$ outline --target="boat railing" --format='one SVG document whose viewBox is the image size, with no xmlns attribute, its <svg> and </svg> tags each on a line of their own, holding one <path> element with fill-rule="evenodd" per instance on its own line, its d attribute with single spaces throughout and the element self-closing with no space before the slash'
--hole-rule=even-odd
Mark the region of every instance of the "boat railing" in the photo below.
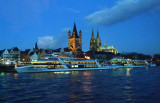
<svg viewBox="0 0 160 103">
<path fill-rule="evenodd" d="M 95 62 L 99 68 L 100 67 L 102 66 L 97 62 L 97 59 L 95 59 Z"/>
</svg>

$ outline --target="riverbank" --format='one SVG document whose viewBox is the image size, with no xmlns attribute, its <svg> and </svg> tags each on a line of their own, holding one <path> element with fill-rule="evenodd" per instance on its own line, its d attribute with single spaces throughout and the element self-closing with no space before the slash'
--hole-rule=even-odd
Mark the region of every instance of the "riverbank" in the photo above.
<svg viewBox="0 0 160 103">
<path fill-rule="evenodd" d="M 16 72 L 14 68 L 15 68 L 15 65 L 0 65 L 0 72 Z"/>
</svg>

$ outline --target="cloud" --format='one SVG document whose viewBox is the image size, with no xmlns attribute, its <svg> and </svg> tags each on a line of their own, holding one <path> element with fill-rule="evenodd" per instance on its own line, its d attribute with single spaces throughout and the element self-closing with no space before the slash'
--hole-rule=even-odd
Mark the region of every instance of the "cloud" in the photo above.
<svg viewBox="0 0 160 103">
<path fill-rule="evenodd" d="M 38 44 L 40 48 L 53 48 L 51 47 L 55 46 L 56 41 L 57 43 L 56 38 L 55 40 L 53 36 L 46 36 L 44 37 L 39 37 L 38 40 Z"/>
<path fill-rule="evenodd" d="M 70 28 L 65 28 L 63 29 L 62 29 L 60 34 L 56 36 L 51 36 L 39 37 L 38 40 L 38 46 L 41 48 L 46 48 L 44 49 L 50 48 L 54 49 L 62 47 L 60 48 L 68 46 L 66 45 L 68 42 L 68 31 L 72 29 Z"/>
<path fill-rule="evenodd" d="M 87 16 L 86 19 L 90 24 L 96 24 L 108 26 L 124 21 L 125 21 L 133 17 L 143 13 L 152 9 L 156 7 L 160 6 L 160 0 L 121 0 L 117 2 L 116 5 L 115 5 L 110 8 L 106 8 L 102 10 L 98 11 L 95 12 Z"/>
</svg>

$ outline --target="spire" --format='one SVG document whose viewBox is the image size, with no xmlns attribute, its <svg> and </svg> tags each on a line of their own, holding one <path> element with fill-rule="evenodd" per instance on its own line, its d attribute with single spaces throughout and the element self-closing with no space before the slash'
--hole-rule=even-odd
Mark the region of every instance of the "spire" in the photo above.
<svg viewBox="0 0 160 103">
<path fill-rule="evenodd" d="M 77 31 L 75 21 L 74 24 L 73 31 Z"/>
<path fill-rule="evenodd" d="M 79 34 L 80 39 L 81 37 L 81 35 L 82 33 L 80 29 Z"/>
<path fill-rule="evenodd" d="M 97 50 L 98 52 L 101 45 L 101 41 L 99 35 L 99 30 L 97 28 L 97 35 L 96 42 L 97 46 Z"/>
<path fill-rule="evenodd" d="M 78 35 L 75 22 L 74 23 L 73 31 L 72 34 L 72 38 L 73 36 L 74 34 L 77 39 L 78 37 Z"/>
<path fill-rule="evenodd" d="M 68 34 L 69 39 L 71 35 L 70 36 L 71 33 L 69 29 Z"/>
<path fill-rule="evenodd" d="M 99 30 L 97 28 L 97 38 L 99 38 Z"/>
<path fill-rule="evenodd" d="M 94 31 L 92 27 L 92 36 L 90 42 L 90 51 L 95 51 L 96 49 L 96 40 L 94 36 Z"/>
<path fill-rule="evenodd" d="M 79 32 L 81 33 L 81 29 Z"/>
<path fill-rule="evenodd" d="M 92 38 L 94 38 L 94 32 L 92 27 Z"/>
<path fill-rule="evenodd" d="M 38 50 L 38 46 L 36 41 L 35 46 L 35 50 Z"/>
<path fill-rule="evenodd" d="M 104 45 L 106 48 L 107 45 L 106 38 L 105 41 Z"/>
</svg>

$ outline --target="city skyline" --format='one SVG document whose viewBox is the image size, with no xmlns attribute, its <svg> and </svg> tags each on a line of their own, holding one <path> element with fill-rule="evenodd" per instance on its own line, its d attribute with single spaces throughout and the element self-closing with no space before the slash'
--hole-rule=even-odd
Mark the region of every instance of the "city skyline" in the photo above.
<svg viewBox="0 0 160 103">
<path fill-rule="evenodd" d="M 82 31 L 82 51 L 88 51 L 90 44 L 90 39 L 92 35 L 92 27 L 96 33 L 99 29 L 99 33 L 103 46 L 106 38 L 107 42 L 107 45 L 113 45 L 120 53 L 125 52 L 135 52 L 153 55 L 160 52 L 160 45 L 158 44 L 159 40 L 160 24 L 159 17 L 160 19 L 160 0 L 154 0 L 156 1 L 148 0 L 115 0 L 107 1 L 103 0 L 97 1 L 90 1 L 78 0 L 74 1 L 72 0 L 68 1 L 62 0 L 63 1 L 53 0 L 55 1 L 47 0 L 15 0 L 13 1 L 8 0 L 0 1 L 0 11 L 1 15 L 0 20 L 0 27 L 1 25 L 0 34 L 1 38 L 0 45 L 1 43 L 0 49 L 8 49 L 16 46 L 22 50 L 29 48 L 33 48 L 36 41 L 40 48 L 50 48 L 54 49 L 62 47 L 68 47 L 68 30 L 72 31 L 74 22 L 75 22 L 77 27 L 77 31 Z"/>
</svg>

